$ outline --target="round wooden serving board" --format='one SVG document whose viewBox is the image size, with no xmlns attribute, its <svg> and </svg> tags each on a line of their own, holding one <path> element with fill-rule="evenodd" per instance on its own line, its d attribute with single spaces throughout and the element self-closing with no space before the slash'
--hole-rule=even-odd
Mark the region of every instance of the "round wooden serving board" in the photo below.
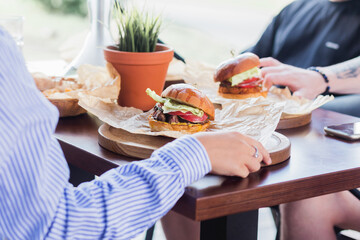
<svg viewBox="0 0 360 240">
<path fill-rule="evenodd" d="M 292 117 L 292 116 L 281 117 L 281 118 L 278 125 L 276 129 L 280 130 L 281 129 L 285 129 L 294 128 L 306 125 L 310 123 L 311 121 L 311 113 L 307 113 L 309 114 L 300 115 Z"/>
<path fill-rule="evenodd" d="M 150 136 L 138 134 L 133 134 L 121 129 L 114 128 L 106 124 L 102 124 L 97 132 L 99 133 L 98 140 L 99 144 L 106 149 L 119 154 L 132 157 L 143 159 L 149 158 L 151 156 L 152 152 L 166 144 L 175 139 L 161 136 Z M 290 157 L 290 143 L 289 139 L 285 136 L 279 133 L 275 132 L 271 138 L 265 146 L 265 147 L 269 152 L 272 159 L 272 165 L 277 164 L 286 160 Z"/>
</svg>

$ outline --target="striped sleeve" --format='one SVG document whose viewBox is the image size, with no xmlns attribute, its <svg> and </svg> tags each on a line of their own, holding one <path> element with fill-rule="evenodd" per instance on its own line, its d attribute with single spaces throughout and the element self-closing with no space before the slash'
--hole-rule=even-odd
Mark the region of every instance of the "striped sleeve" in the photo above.
<svg viewBox="0 0 360 240">
<path fill-rule="evenodd" d="M 194 138 L 189 136 L 175 141 L 155 152 L 150 159 L 132 163 L 109 171 L 96 180 L 89 183 L 84 183 L 75 189 L 69 185 L 66 189 L 66 194 L 62 199 L 55 219 L 48 237 L 54 239 L 61 234 L 64 238 L 75 239 L 131 239 L 151 226 L 171 209 L 184 192 L 185 186 L 202 177 L 210 171 L 211 167 L 207 154 L 202 145 Z"/>
<path fill-rule="evenodd" d="M 55 214 L 60 200 L 69 177 L 69 170 L 57 140 L 52 136 L 57 123 L 58 113 L 55 107 L 48 102 L 36 88 L 35 84 L 27 70 L 23 59 L 12 38 L 0 28 L 0 234 L 9 239 L 41 239 L 47 233 Z"/>
<path fill-rule="evenodd" d="M 76 188 L 69 183 L 69 171 L 66 161 L 59 145 L 53 134 L 58 118 L 57 110 L 37 89 L 13 40 L 0 28 L 0 236 L 9 239 L 130 239 L 149 227 L 169 210 L 183 194 L 185 186 L 200 178 L 210 171 L 211 167 L 206 151 L 197 139 L 190 136 L 179 139 L 154 152 L 149 159 L 128 164 L 109 171 L 94 181 L 82 184 Z"/>
</svg>

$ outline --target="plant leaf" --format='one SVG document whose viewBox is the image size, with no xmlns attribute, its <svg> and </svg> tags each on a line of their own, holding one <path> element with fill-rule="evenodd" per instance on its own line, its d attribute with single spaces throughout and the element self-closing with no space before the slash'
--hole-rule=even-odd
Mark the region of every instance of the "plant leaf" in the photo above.
<svg viewBox="0 0 360 240">
<path fill-rule="evenodd" d="M 118 50 L 122 51 L 135 52 L 151 52 L 155 51 L 156 46 L 162 23 L 160 15 L 154 17 L 153 15 L 148 13 L 144 11 L 140 12 L 137 8 L 127 9 L 125 10 L 121 8 L 120 4 L 116 1 L 114 14 L 115 20 L 119 34 Z"/>
</svg>

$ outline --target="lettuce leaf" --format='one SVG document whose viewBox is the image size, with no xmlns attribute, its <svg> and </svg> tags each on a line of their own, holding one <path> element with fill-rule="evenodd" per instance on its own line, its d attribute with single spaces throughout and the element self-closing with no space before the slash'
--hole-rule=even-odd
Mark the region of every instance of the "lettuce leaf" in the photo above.
<svg viewBox="0 0 360 240">
<path fill-rule="evenodd" d="M 260 69 L 258 67 L 254 67 L 254 68 L 248 70 L 244 72 L 233 76 L 234 77 L 229 78 L 229 81 L 232 83 L 231 86 L 235 86 L 241 83 L 247 79 L 254 77 L 260 77 L 261 75 Z"/>
<path fill-rule="evenodd" d="M 165 98 L 162 97 L 156 94 L 155 91 L 150 90 L 152 89 L 147 88 L 146 91 L 147 94 L 154 100 L 159 103 L 162 103 L 163 105 L 162 110 L 163 108 L 164 113 L 168 113 L 177 111 L 184 112 L 182 113 L 190 112 L 195 115 L 199 117 L 202 117 L 204 113 L 205 112 L 198 108 L 197 108 L 187 105 L 182 104 L 171 99 Z"/>
</svg>

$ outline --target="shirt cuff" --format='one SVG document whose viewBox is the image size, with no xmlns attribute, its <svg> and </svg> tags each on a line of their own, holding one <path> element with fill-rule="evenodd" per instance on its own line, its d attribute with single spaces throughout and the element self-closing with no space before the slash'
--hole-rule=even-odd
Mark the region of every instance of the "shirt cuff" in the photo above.
<svg viewBox="0 0 360 240">
<path fill-rule="evenodd" d="M 185 186 L 189 185 L 193 182 L 198 180 L 204 176 L 211 171 L 211 164 L 207 153 L 203 145 L 194 137 L 189 135 L 178 139 L 166 145 L 157 151 L 156 150 L 157 154 L 164 155 L 168 157 L 173 160 L 180 169 L 182 173 L 183 178 Z"/>
</svg>

